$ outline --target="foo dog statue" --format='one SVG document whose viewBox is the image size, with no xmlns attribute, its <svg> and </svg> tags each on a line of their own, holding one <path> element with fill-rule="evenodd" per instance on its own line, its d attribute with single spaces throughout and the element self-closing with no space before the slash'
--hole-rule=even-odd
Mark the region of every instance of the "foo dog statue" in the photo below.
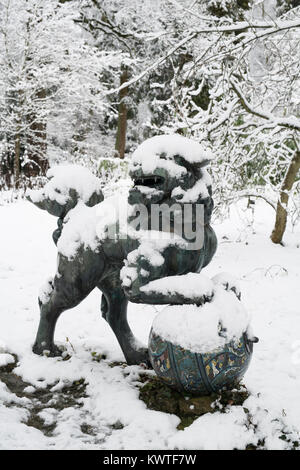
<svg viewBox="0 0 300 470">
<path fill-rule="evenodd" d="M 58 217 L 58 229 L 54 232 L 53 237 L 58 249 L 58 264 L 56 276 L 47 283 L 39 298 L 40 312 L 40 322 L 33 350 L 37 354 L 60 355 L 61 351 L 54 343 L 55 324 L 62 312 L 76 306 L 97 286 L 102 292 L 102 315 L 114 331 L 128 364 L 148 363 L 148 349 L 140 347 L 127 322 L 127 301 L 150 304 L 171 304 L 192 303 L 200 305 L 206 300 L 202 294 L 190 299 L 167 290 L 158 292 L 147 289 L 147 285 L 153 281 L 171 276 L 200 272 L 211 260 L 216 250 L 217 240 L 210 223 L 213 204 L 210 178 L 205 168 L 211 157 L 209 152 L 203 149 L 201 145 L 178 135 L 161 135 L 147 140 L 137 148 L 132 157 L 129 173 L 133 184 L 126 197 L 114 196 L 104 199 L 101 190 L 101 181 L 83 168 L 71 165 L 53 167 L 48 173 L 50 180 L 41 190 L 31 191 L 27 196 L 29 200 L 39 207 Z M 169 230 L 162 230 L 160 224 L 153 229 L 151 225 L 153 215 L 151 209 L 153 205 L 163 205 L 168 208 L 174 205 L 180 209 L 186 205 L 203 206 L 203 238 L 201 246 L 192 247 L 184 234 L 176 238 L 174 234 L 178 216 L 170 215 Z M 147 210 L 143 224 L 131 227 L 134 209 L 142 207 Z M 190 221 L 191 226 L 196 227 L 196 212 L 192 210 Z M 163 231 L 165 236 L 160 239 L 148 237 L 150 232 L 157 235 Z M 122 231 L 127 228 L 126 237 Z"/>
</svg>

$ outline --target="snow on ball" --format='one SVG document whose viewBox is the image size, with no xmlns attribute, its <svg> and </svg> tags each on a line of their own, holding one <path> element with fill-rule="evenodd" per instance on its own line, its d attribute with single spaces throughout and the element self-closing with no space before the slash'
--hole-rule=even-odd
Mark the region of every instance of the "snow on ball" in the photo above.
<svg viewBox="0 0 300 470">
<path fill-rule="evenodd" d="M 201 306 L 193 305 L 175 305 L 166 307 L 155 319 L 149 337 L 149 358 L 156 373 L 161 380 L 176 390 L 201 395 L 208 395 L 219 390 L 232 388 L 241 381 L 249 365 L 253 350 L 253 344 L 256 340 L 251 333 L 249 316 L 241 303 L 233 292 L 224 290 L 221 286 L 215 285 L 213 299 Z"/>
</svg>

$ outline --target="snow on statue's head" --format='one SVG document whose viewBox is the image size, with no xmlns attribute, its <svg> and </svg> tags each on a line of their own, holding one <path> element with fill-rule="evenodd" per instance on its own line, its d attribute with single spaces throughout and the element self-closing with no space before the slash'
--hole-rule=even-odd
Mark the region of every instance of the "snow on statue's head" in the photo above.
<svg viewBox="0 0 300 470">
<path fill-rule="evenodd" d="M 212 158 L 211 152 L 198 143 L 177 134 L 156 136 L 146 140 L 134 151 L 130 165 L 129 174 L 135 184 L 129 193 L 129 204 L 143 204 L 147 206 L 154 204 L 188 204 L 201 203 L 205 204 L 208 219 L 212 210 L 211 187 L 211 179 L 205 168 Z"/>
</svg>

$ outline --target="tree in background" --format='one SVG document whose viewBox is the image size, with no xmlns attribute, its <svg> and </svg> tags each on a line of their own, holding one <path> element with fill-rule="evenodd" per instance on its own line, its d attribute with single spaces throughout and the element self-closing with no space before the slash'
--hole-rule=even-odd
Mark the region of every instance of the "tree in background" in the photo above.
<svg viewBox="0 0 300 470">
<path fill-rule="evenodd" d="M 167 106 L 164 104 L 172 97 L 171 83 L 176 69 L 191 59 L 191 55 L 183 49 L 174 50 L 169 59 L 161 61 L 148 75 L 148 80 L 135 80 L 131 87 L 130 80 L 150 67 L 169 49 L 178 41 L 187 30 L 197 25 L 198 18 L 186 16 L 182 10 L 181 5 L 169 0 L 147 0 L 143 2 L 136 0 L 84 0 L 79 3 L 80 17 L 77 21 L 93 38 L 95 47 L 113 52 L 120 51 L 124 54 L 116 75 L 111 75 L 111 89 L 108 96 L 114 113 L 107 116 L 106 120 L 109 134 L 112 129 L 115 134 L 115 145 L 116 155 L 122 158 L 130 148 L 130 144 L 139 142 L 155 132 L 160 132 L 166 121 Z M 195 7 L 196 11 L 202 11 L 203 7 L 199 1 Z"/>
<path fill-rule="evenodd" d="M 76 117 L 78 113 L 86 119 L 92 120 L 93 115 L 102 116 L 105 106 L 103 95 L 106 89 L 105 81 L 101 80 L 102 74 L 114 65 L 114 61 L 119 60 L 116 53 L 112 56 L 95 48 L 86 42 L 79 27 L 74 22 L 76 14 L 71 3 L 62 4 L 55 0 L 44 2 L 40 0 L 1 0 L 0 38 L 0 150 L 2 175 L 6 175 L 6 182 L 10 184 L 13 173 L 15 187 L 19 185 L 21 176 L 29 178 L 44 175 L 48 167 L 49 158 L 55 160 L 62 151 L 71 151 L 71 141 L 76 140 Z"/>
<path fill-rule="evenodd" d="M 40 0 L 0 0 L 1 13 L 0 28 L 0 146 L 2 170 L 14 171 L 16 183 L 20 173 L 43 174 L 48 163 L 72 160 L 99 170 L 99 156 L 124 157 L 143 139 L 156 134 L 175 132 L 188 136 L 211 146 L 216 156 L 213 169 L 216 189 L 217 211 L 229 206 L 231 201 L 244 197 L 265 199 L 276 211 L 276 222 L 272 237 L 274 243 L 281 243 L 288 214 L 295 220 L 300 219 L 299 200 L 299 55 L 299 8 L 296 0 L 279 0 L 276 10 L 274 0 L 211 0 L 207 2 L 182 0 L 51 0 L 46 3 Z"/>
<path fill-rule="evenodd" d="M 290 196 L 297 197 L 299 190 L 298 170 L 300 165 L 299 156 L 299 39 L 299 9 L 293 9 L 279 19 L 274 15 L 275 9 L 271 2 L 264 1 L 258 5 L 265 13 L 258 17 L 254 8 L 243 23 L 232 23 L 230 15 L 207 27 L 199 25 L 198 31 L 185 45 L 186 51 L 202 51 L 198 54 L 192 53 L 192 59 L 181 68 L 177 69 L 173 81 L 173 97 L 168 101 L 170 121 L 165 123 L 164 129 L 183 133 L 204 142 L 210 142 L 216 157 L 213 168 L 219 204 L 219 208 L 242 197 L 262 197 L 276 209 L 276 222 L 271 238 L 274 243 L 281 243 L 287 220 L 287 203 Z M 300 217 L 299 204 L 295 204 L 296 217 Z M 203 35 L 202 43 L 197 37 Z"/>
</svg>

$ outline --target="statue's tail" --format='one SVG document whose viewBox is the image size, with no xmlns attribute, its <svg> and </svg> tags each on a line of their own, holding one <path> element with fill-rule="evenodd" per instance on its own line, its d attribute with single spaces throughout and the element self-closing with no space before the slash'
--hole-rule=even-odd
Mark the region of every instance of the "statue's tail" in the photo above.
<svg viewBox="0 0 300 470">
<path fill-rule="evenodd" d="M 58 165 L 48 170 L 47 175 L 49 180 L 44 187 L 38 190 L 31 190 L 26 193 L 26 198 L 38 207 L 59 218 L 58 223 L 58 228 L 53 233 L 54 242 L 57 243 L 62 231 L 63 221 L 68 212 L 76 206 L 79 201 L 91 207 L 103 201 L 104 197 L 101 188 L 101 183 L 100 179 L 93 175 L 87 168 L 76 165 Z"/>
</svg>

